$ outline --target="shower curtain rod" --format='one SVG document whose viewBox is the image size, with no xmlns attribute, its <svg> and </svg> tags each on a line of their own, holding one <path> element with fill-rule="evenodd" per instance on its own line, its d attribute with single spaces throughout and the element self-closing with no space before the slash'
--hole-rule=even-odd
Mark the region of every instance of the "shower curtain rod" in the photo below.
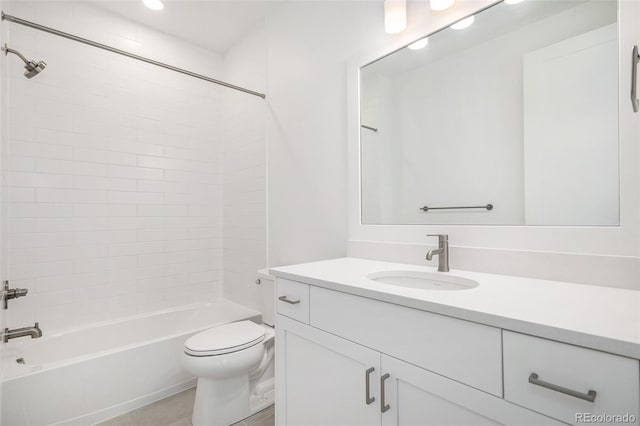
<svg viewBox="0 0 640 426">
<path fill-rule="evenodd" d="M 147 58 L 122 50 L 74 35 L 32 22 L 1 12 L 1 20 L 5 20 L 65 38 L 121 55 L 157 66 L 216 84 L 263 98 L 267 98 L 265 94 L 261 93 L 238 86 L 177 67 Z"/>
</svg>

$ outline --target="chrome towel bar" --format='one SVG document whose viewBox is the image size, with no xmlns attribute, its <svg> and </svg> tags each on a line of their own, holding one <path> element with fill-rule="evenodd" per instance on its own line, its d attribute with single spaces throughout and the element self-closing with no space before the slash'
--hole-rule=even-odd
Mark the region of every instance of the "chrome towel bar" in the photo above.
<svg viewBox="0 0 640 426">
<path fill-rule="evenodd" d="M 478 206 L 461 206 L 439 207 L 434 207 L 424 206 L 419 208 L 419 210 L 421 210 L 425 212 L 427 212 L 431 210 L 446 210 L 469 209 L 485 209 L 490 212 L 494 208 L 493 204 L 486 204 L 488 205 Z"/>
</svg>

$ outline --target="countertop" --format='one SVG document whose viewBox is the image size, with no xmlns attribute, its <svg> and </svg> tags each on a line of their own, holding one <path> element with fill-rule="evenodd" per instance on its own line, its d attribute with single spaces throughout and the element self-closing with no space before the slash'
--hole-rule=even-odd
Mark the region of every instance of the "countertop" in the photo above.
<svg viewBox="0 0 640 426">
<path fill-rule="evenodd" d="M 475 288 L 456 291 L 447 291 L 415 289 L 386 284 L 368 279 L 367 275 L 373 272 L 406 270 L 411 271 L 437 272 L 436 268 L 354 258 L 340 258 L 330 260 L 273 268 L 269 270 L 275 276 L 382 301 L 471 321 L 531 335 L 586 347 L 633 358 L 640 359 L 640 291 L 466 271 L 456 270 L 443 274 L 454 275 L 478 281 L 479 285 Z"/>
</svg>

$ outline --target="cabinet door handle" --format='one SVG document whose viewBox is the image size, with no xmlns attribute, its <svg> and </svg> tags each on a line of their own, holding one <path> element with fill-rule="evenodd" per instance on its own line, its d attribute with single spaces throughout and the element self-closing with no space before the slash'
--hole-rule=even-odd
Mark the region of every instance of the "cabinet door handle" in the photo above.
<svg viewBox="0 0 640 426">
<path fill-rule="evenodd" d="M 561 393 L 593 403 L 595 400 L 597 392 L 594 390 L 589 390 L 586 394 L 575 390 L 551 383 L 539 379 L 539 375 L 535 373 L 531 373 L 528 379 L 529 383 L 548 389 Z"/>
<path fill-rule="evenodd" d="M 282 296 L 278 298 L 279 300 L 289 304 L 299 304 L 300 302 L 300 300 L 291 300 L 286 297 L 288 296 Z"/>
<path fill-rule="evenodd" d="M 366 405 L 370 405 L 371 404 L 375 401 L 375 397 L 371 397 L 370 394 L 370 374 L 375 370 L 374 367 L 371 367 L 365 371 L 365 399 Z"/>
<path fill-rule="evenodd" d="M 387 373 L 380 377 L 380 384 L 381 392 L 380 390 L 381 401 L 380 405 L 381 411 L 381 413 L 384 413 L 390 409 L 390 407 L 385 401 L 385 386 L 384 384 L 385 380 L 389 378 L 391 376 Z"/>
<path fill-rule="evenodd" d="M 640 62 L 640 57 L 639 50 L 637 45 L 635 45 L 632 50 L 632 70 L 631 93 L 631 99 L 633 106 L 633 111 L 637 113 L 640 108 L 640 102 L 637 91 L 638 65 Z"/>
</svg>

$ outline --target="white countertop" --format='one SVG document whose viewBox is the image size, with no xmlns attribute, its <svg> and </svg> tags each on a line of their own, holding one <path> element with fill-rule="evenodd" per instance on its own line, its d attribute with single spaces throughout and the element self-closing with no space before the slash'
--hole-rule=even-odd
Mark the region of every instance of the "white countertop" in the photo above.
<svg viewBox="0 0 640 426">
<path fill-rule="evenodd" d="M 368 279 L 366 275 L 374 272 L 406 270 L 412 271 L 437 272 L 435 268 L 354 258 L 340 258 L 330 260 L 273 268 L 269 271 L 276 276 L 313 285 L 493 326 L 634 358 L 640 359 L 640 291 L 604 287 L 456 270 L 444 274 L 454 275 L 478 281 L 480 286 L 467 290 L 446 291 L 415 289 L 386 284 Z"/>
</svg>

